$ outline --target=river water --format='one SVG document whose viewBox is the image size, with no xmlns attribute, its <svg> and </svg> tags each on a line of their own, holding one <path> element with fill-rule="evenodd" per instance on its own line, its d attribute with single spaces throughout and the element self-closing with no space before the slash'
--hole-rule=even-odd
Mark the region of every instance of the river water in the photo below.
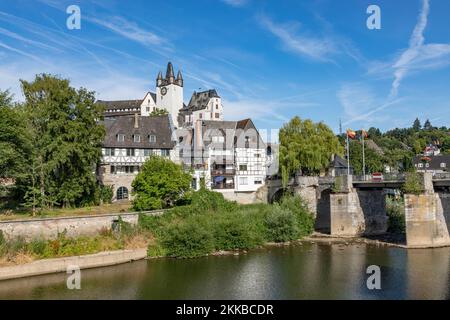
<svg viewBox="0 0 450 320">
<path fill-rule="evenodd" d="M 196 259 L 161 259 L 135 262 L 116 266 L 86 270 L 81 270 L 81 290 L 68 290 L 66 284 L 67 274 L 58 274 L 6 281 L 0 281 L 0 299 L 450 299 L 450 248 L 415 250 L 360 244 L 343 245 L 333 244 L 302 243 L 304 244 L 253 250 L 246 254 L 235 256 L 213 256 Z M 368 290 L 366 283 L 367 277 L 366 270 L 369 265 L 378 265 L 381 270 L 381 290 Z"/>
</svg>

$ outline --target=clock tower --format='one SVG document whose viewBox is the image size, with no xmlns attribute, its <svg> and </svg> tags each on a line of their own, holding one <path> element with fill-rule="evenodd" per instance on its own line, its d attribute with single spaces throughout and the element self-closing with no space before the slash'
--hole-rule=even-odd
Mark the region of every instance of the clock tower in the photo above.
<svg viewBox="0 0 450 320">
<path fill-rule="evenodd" d="M 179 70 L 176 79 L 174 74 L 174 70 L 171 62 L 168 62 L 167 69 L 165 77 L 164 79 L 160 71 L 156 80 L 156 105 L 158 109 L 163 109 L 167 110 L 171 117 L 174 126 L 178 128 L 178 122 L 177 120 L 179 111 L 183 106 L 183 80 L 181 72 Z"/>
</svg>

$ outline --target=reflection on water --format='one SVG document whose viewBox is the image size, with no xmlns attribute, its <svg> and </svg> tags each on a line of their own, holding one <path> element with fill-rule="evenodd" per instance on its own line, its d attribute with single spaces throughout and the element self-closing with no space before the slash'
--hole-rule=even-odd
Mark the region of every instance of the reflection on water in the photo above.
<svg viewBox="0 0 450 320">
<path fill-rule="evenodd" d="M 408 251 L 403 249 L 372 246 L 361 244 L 345 246 L 338 245 L 304 244 L 277 248 L 255 250 L 245 255 L 235 256 L 209 257 L 189 260 L 167 259 L 134 262 L 117 266 L 82 271 L 81 290 L 67 290 L 66 285 L 66 274 L 60 274 L 0 282 L 0 299 L 448 299 L 450 295 L 449 269 L 450 257 L 450 248 L 419 250 Z M 367 275 L 366 268 L 370 265 L 378 265 L 381 269 L 381 290 L 368 290 L 366 286 Z"/>
</svg>

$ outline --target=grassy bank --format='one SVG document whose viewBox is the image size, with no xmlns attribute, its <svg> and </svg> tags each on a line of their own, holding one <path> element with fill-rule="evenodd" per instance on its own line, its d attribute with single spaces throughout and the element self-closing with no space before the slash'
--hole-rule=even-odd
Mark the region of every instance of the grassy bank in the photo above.
<svg viewBox="0 0 450 320">
<path fill-rule="evenodd" d="M 10 241 L 6 241 L 0 231 L 0 266 L 12 265 L 25 263 L 40 259 L 64 257 L 82 255 L 92 254 L 104 251 L 144 248 L 148 246 L 153 240 L 153 235 L 149 232 L 138 227 L 134 227 L 124 222 L 120 222 L 120 231 L 114 232 L 110 230 L 102 230 L 96 237 L 89 237 L 69 238 L 63 233 L 53 240 L 47 240 L 37 239 L 28 242 L 20 238 Z"/>
<path fill-rule="evenodd" d="M 69 216 L 73 216 L 94 215 L 112 213 L 128 212 L 132 211 L 131 208 L 131 202 L 127 201 L 122 202 L 117 202 L 110 204 L 104 204 L 100 206 L 95 206 L 75 208 L 65 208 L 43 209 L 38 212 L 37 216 L 33 217 L 31 209 L 27 208 L 18 209 L 14 210 L 10 210 L 6 209 L 0 210 L 0 221 L 15 220 L 23 219 L 42 218 L 60 217 Z"/>
<path fill-rule="evenodd" d="M 271 205 L 267 204 L 241 205 L 225 200 L 222 194 L 205 190 L 201 190 L 193 195 L 191 205 L 172 209 L 160 216 L 141 216 L 139 223 L 142 229 L 151 231 L 156 239 L 149 246 L 148 253 L 150 257 L 161 256 L 191 258 L 210 254 L 216 251 L 227 250 L 252 249 L 268 242 L 283 242 L 299 239 L 313 232 L 314 221 L 305 204 L 299 197 L 286 197 L 278 204 Z"/>
</svg>

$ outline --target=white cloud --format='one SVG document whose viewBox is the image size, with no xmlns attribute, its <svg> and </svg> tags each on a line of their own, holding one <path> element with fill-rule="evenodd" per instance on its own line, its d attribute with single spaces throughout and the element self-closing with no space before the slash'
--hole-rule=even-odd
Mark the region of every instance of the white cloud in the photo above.
<svg viewBox="0 0 450 320">
<path fill-rule="evenodd" d="M 298 24 L 277 24 L 265 16 L 260 16 L 259 19 L 262 26 L 278 38 L 282 43 L 285 50 L 320 61 L 331 61 L 329 56 L 337 52 L 336 46 L 332 40 L 324 38 L 315 38 L 297 33 Z"/>
<path fill-rule="evenodd" d="M 380 101 L 370 88 L 364 85 L 357 83 L 351 83 L 349 84 L 344 84 L 337 93 L 337 97 L 344 110 L 346 118 L 344 120 L 343 125 L 346 126 L 358 121 L 363 123 L 367 126 L 376 123 L 380 123 L 390 119 L 386 116 L 374 115 L 402 101 L 401 99 L 390 100 L 386 102 Z"/>
<path fill-rule="evenodd" d="M 409 46 L 399 57 L 394 63 L 392 67 L 394 70 L 394 79 L 391 90 L 390 99 L 395 98 L 398 94 L 399 88 L 403 79 L 412 71 L 427 70 L 427 69 L 438 68 L 449 64 L 450 52 L 450 45 L 446 44 L 424 44 L 425 42 L 424 32 L 427 26 L 430 7 L 429 0 L 422 0 L 422 6 L 417 23 L 414 29 L 409 42 Z"/>
<path fill-rule="evenodd" d="M 118 16 L 114 16 L 100 19 L 93 17 L 88 17 L 87 20 L 103 27 L 124 37 L 142 44 L 143 45 L 151 47 L 156 45 L 160 46 L 166 42 L 163 39 L 154 33 L 150 31 L 141 28 L 135 23 Z"/>
</svg>

